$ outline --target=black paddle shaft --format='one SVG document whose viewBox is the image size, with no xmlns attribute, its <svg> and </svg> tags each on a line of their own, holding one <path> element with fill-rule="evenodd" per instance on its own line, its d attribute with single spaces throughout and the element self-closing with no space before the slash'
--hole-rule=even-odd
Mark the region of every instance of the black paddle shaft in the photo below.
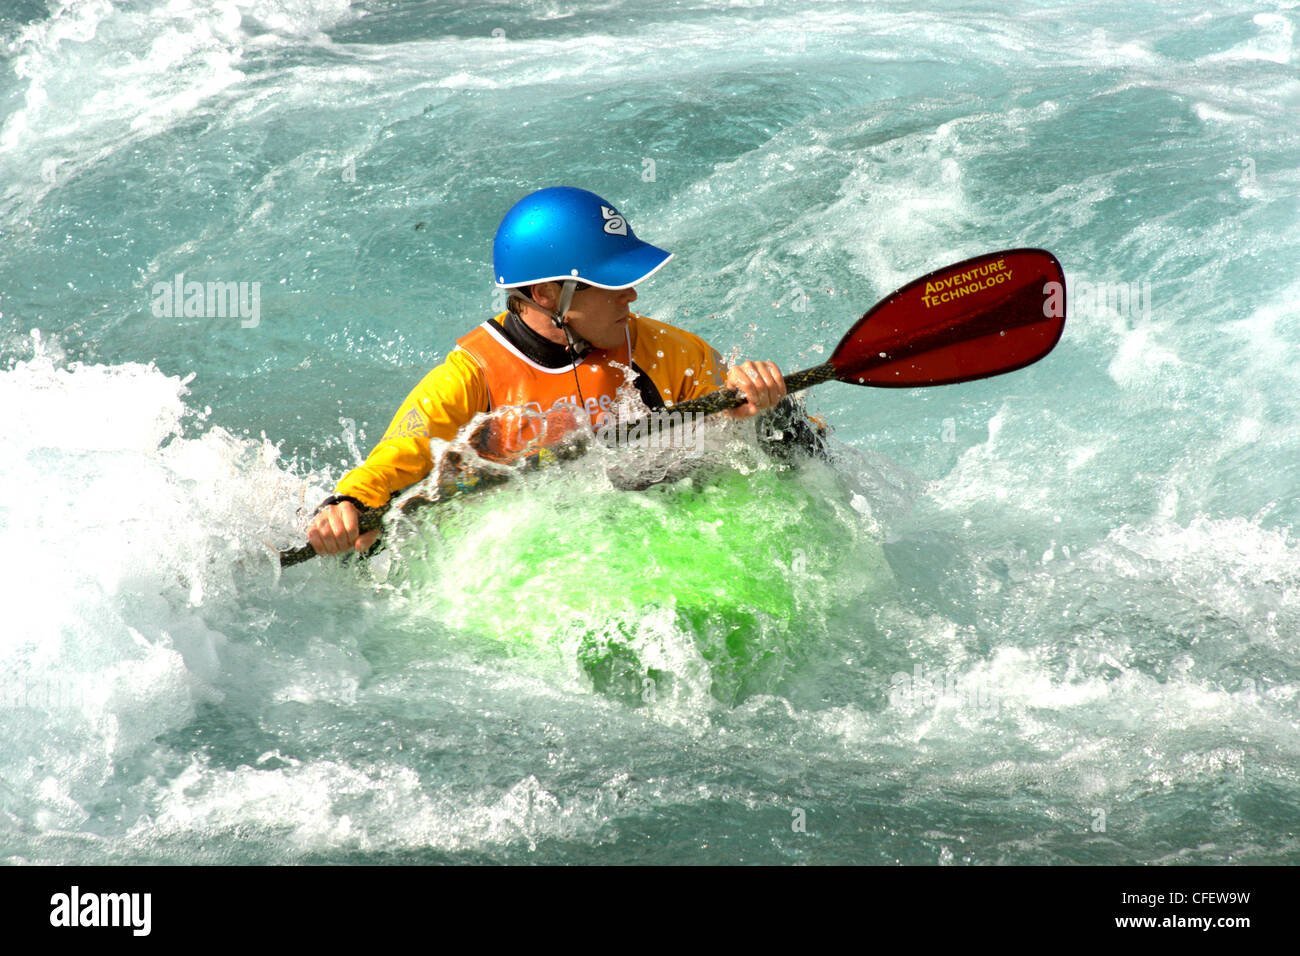
<svg viewBox="0 0 1300 956">
<path fill-rule="evenodd" d="M 732 388 L 725 388 L 691 400 L 676 404 L 671 411 L 686 414 L 697 413 L 710 414 L 741 406 L 748 400 L 740 390 Z M 836 379 L 837 373 L 830 361 L 815 367 L 786 376 L 785 381 L 787 392 L 799 391 L 824 382 Z"/>
<path fill-rule="evenodd" d="M 359 509 L 359 527 L 362 534 L 372 531 L 381 527 L 385 516 L 390 506 L 386 504 L 377 508 L 369 508 Z M 301 547 L 285 550 L 279 552 L 279 563 L 282 568 L 293 566 L 316 557 L 318 552 L 309 544 Z"/>
<path fill-rule="evenodd" d="M 429 494 L 416 494 L 402 501 L 399 510 L 405 515 L 463 493 L 490 488 L 508 481 L 513 471 L 499 471 L 468 465 L 459 453 L 452 453 L 445 462 L 444 478 L 438 482 L 437 491 Z M 583 453 L 586 443 L 581 437 L 571 437 L 553 446 L 527 454 L 513 466 L 515 470 L 530 470 L 540 467 L 548 461 L 577 459 Z M 392 505 L 392 501 L 379 507 L 358 509 L 359 534 L 363 534 L 381 528 Z M 279 551 L 280 567 L 289 567 L 317 557 L 315 549 L 310 545 Z"/>
</svg>

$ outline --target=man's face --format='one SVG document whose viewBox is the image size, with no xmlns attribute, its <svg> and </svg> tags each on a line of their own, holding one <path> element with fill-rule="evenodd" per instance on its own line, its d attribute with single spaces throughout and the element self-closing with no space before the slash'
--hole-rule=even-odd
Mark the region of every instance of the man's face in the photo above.
<svg viewBox="0 0 1300 956">
<path fill-rule="evenodd" d="M 575 333 L 599 349 L 616 349 L 624 344 L 627 324 L 630 318 L 629 305 L 638 298 L 635 289 L 606 290 L 593 286 L 574 292 L 566 320 Z"/>
</svg>

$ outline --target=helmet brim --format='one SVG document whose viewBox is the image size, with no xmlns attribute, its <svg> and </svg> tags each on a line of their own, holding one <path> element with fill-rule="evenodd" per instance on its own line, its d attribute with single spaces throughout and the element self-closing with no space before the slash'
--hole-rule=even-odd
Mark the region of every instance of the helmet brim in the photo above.
<svg viewBox="0 0 1300 956">
<path fill-rule="evenodd" d="M 574 278 L 585 284 L 608 290 L 625 289 L 640 283 L 658 271 L 672 258 L 673 254 L 647 243 L 637 240 L 635 247 L 602 262 L 590 273 L 555 275 L 508 283 L 496 282 L 498 288 L 513 288 L 545 282 L 561 282 Z"/>
<path fill-rule="evenodd" d="M 638 247 L 603 262 L 594 275 L 580 279 L 587 284 L 610 290 L 624 289 L 640 283 L 661 269 L 672 257 L 671 253 L 647 243 L 641 243 Z"/>
</svg>

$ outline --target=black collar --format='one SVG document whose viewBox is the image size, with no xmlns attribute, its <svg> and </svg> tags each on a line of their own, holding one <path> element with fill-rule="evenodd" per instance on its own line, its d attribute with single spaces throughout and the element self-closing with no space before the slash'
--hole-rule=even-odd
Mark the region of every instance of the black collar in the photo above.
<svg viewBox="0 0 1300 956">
<path fill-rule="evenodd" d="M 575 363 L 568 347 L 548 340 L 529 327 L 520 317 L 512 312 L 507 312 L 503 322 L 492 321 L 510 343 L 529 359 L 546 368 L 561 368 Z M 590 349 L 582 350 L 577 356 L 580 360 Z"/>
</svg>

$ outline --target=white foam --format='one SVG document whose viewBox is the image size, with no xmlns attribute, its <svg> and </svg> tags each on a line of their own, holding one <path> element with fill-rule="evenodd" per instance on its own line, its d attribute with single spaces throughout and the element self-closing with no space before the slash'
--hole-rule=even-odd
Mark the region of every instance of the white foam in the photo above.
<svg viewBox="0 0 1300 956">
<path fill-rule="evenodd" d="M 1220 53 L 1209 56 L 1207 60 L 1255 60 L 1283 64 L 1291 63 L 1295 55 L 1294 44 L 1295 26 L 1288 16 L 1278 13 L 1256 13 L 1251 20 L 1259 29 L 1257 35 Z"/>
<path fill-rule="evenodd" d="M 0 550 L 0 597 L 11 625 L 0 632 L 0 667 L 8 736 L 0 767 L 6 780 L 31 783 L 40 766 L 57 781 L 58 799 L 28 795 L 30 819 L 62 827 L 73 823 L 68 806 L 92 799 L 115 765 L 162 733 L 188 723 L 200 702 L 220 700 L 226 637 L 193 609 L 233 596 L 239 562 L 251 558 L 270 564 L 259 542 L 269 535 L 288 539 L 296 522 L 293 500 L 318 494 L 284 473 L 273 445 L 235 438 L 217 427 L 184 438 L 185 383 L 149 365 L 61 366 L 38 345 L 35 356 L 0 374 L 0 402 L 6 409 L 0 439 L 0 530 L 12 545 Z"/>
<path fill-rule="evenodd" d="M 222 842 L 235 833 L 270 844 L 277 859 L 293 860 L 310 851 L 345 852 L 409 848 L 452 851 L 514 845 L 534 850 L 543 839 L 590 840 L 612 819 L 647 808 L 720 798 L 753 803 L 752 794 L 730 788 L 704 789 L 654 780 L 634 782 L 622 773 L 556 794 L 531 773 L 506 786 L 467 786 L 459 782 L 430 783 L 412 768 L 388 761 L 360 765 L 325 759 L 273 768 L 243 766 L 230 771 L 199 759 L 155 796 L 156 812 L 132 831 L 129 838 L 155 845 L 177 840 Z"/>
<path fill-rule="evenodd" d="M 7 117 L 0 131 L 0 168 L 6 175 L 5 203 L 16 205 L 16 215 L 38 203 L 46 193 L 133 142 L 152 136 L 188 117 L 244 80 L 245 49 L 252 43 L 326 42 L 321 32 L 349 17 L 348 0 L 168 0 L 151 4 L 116 5 L 106 0 L 62 0 L 49 17 L 27 24 L 13 43 L 13 70 L 25 88 L 22 105 Z"/>
<path fill-rule="evenodd" d="M 1300 632 L 1300 545 L 1285 530 L 1264 528 L 1256 521 L 1242 517 L 1217 519 L 1201 516 L 1184 525 L 1159 517 L 1139 527 L 1123 526 L 1110 534 L 1108 541 L 1157 565 L 1159 577 L 1240 630 L 1245 640 L 1265 645 L 1293 660 L 1300 657 L 1292 642 Z"/>
</svg>

